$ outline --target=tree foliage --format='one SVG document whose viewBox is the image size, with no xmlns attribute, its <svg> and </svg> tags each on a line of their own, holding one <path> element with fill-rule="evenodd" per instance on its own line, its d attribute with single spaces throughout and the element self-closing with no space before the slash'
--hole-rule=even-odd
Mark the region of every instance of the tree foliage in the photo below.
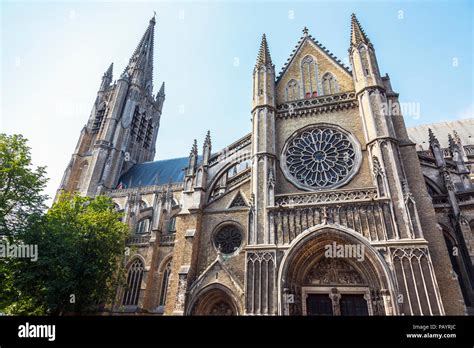
<svg viewBox="0 0 474 348">
<path fill-rule="evenodd" d="M 7 135 L 2 133 L 0 136 L 0 235 L 9 235 L 28 226 L 28 221 L 32 214 L 41 214 L 45 208 L 44 201 L 48 197 L 42 194 L 47 181 L 45 177 L 45 167 L 39 167 L 34 170 L 31 167 L 31 160 L 30 149 L 26 144 L 27 140 L 20 135 Z"/>
<path fill-rule="evenodd" d="M 31 159 L 25 140 L 20 136 L 1 136 L 2 146 L 0 153 L 2 191 L 0 199 L 0 222 L 5 233 L 3 238 L 0 242 L 9 245 L 37 245 L 38 256 L 36 261 L 26 258 L 9 257 L 0 259 L 0 311 L 10 314 L 31 315 L 49 314 L 58 315 L 68 312 L 81 313 L 96 309 L 96 305 L 110 302 L 117 288 L 123 281 L 123 271 L 122 267 L 125 242 L 129 227 L 120 221 L 121 214 L 115 211 L 112 200 L 107 196 L 83 197 L 76 194 L 62 193 L 45 215 L 43 209 L 45 196 L 41 195 L 45 183 L 43 167 L 34 171 L 30 169 Z"/>
</svg>

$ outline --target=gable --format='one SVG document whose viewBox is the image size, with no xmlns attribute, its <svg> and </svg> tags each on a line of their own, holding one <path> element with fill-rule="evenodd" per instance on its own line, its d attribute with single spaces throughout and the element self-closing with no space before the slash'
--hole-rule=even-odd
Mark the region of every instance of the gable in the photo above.
<svg viewBox="0 0 474 348">
<path fill-rule="evenodd" d="M 277 104 L 289 101 L 330 94 L 335 94 L 334 89 L 330 90 L 323 88 L 323 77 L 327 77 L 332 76 L 335 80 L 337 85 L 336 89 L 337 93 L 342 92 L 352 91 L 354 87 L 351 73 L 344 67 L 338 61 L 322 48 L 310 37 L 306 36 L 302 40 L 296 51 L 290 58 L 288 63 L 277 80 L 276 91 Z M 308 71 L 312 72 L 311 81 L 308 78 Z M 314 63 L 307 63 L 312 60 Z"/>
</svg>

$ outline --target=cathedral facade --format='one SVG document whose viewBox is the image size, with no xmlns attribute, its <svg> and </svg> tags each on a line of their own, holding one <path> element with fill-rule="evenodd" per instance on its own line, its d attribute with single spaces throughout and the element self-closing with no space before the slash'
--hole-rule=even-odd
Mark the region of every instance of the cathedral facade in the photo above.
<svg viewBox="0 0 474 348">
<path fill-rule="evenodd" d="M 249 86 L 254 92 L 251 106 L 252 126 L 250 132 L 225 148 L 213 152 L 210 133 L 205 138 L 201 147 L 194 140 L 189 155 L 181 158 L 154 161 L 156 143 L 165 96 L 164 83 L 157 93 L 153 94 L 153 43 L 155 21 L 153 17 L 119 80 L 112 82 L 112 64 L 104 75 L 88 122 L 83 129 L 59 189 L 91 196 L 105 194 L 112 198 L 131 231 L 126 250 L 127 286 L 117 290 L 116 301 L 108 306 L 112 313 L 142 315 L 462 315 L 468 312 L 473 299 L 472 261 L 474 257 L 474 189 L 470 175 L 474 159 L 474 144 L 467 129 L 451 135 L 445 145 L 436 137 L 446 137 L 445 127 L 438 127 L 440 134 L 407 129 L 401 114 L 386 105 L 400 105 L 388 77 L 380 74 L 374 48 L 353 14 L 349 52 L 352 69 L 346 67 L 305 30 L 280 74 L 276 75 L 266 37 L 263 35 L 253 74 L 249 74 Z"/>
</svg>

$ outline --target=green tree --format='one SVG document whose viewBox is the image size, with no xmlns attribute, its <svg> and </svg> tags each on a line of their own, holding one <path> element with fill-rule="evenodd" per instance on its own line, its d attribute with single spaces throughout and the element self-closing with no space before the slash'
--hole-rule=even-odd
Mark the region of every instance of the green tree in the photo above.
<svg viewBox="0 0 474 348">
<path fill-rule="evenodd" d="M 121 216 L 114 209 L 112 200 L 107 196 L 89 197 L 81 197 L 75 194 L 63 193 L 45 215 L 44 212 L 46 196 L 41 194 L 46 184 L 44 167 L 38 167 L 35 171 L 31 167 L 30 151 L 23 136 L 0 134 L 0 242 L 3 246 L 24 244 L 37 246 L 38 256 L 36 262 L 30 259 L 10 257 L 0 259 L 0 312 L 21 315 L 61 314 L 67 312 L 85 312 L 92 309 L 99 303 L 109 303 L 115 294 L 116 287 L 123 283 L 123 271 L 121 267 L 128 226 L 120 221 Z"/>
<path fill-rule="evenodd" d="M 39 167 L 32 170 L 31 162 L 30 148 L 26 145 L 27 140 L 20 135 L 7 135 L 1 132 L 0 137 L 0 236 L 10 236 L 16 232 L 23 229 L 28 228 L 31 216 L 41 214 L 45 207 L 44 202 L 47 196 L 42 194 L 47 181 L 45 177 L 45 167 Z"/>
<path fill-rule="evenodd" d="M 123 270 L 120 266 L 123 259 L 125 240 L 128 234 L 128 226 L 120 221 L 121 214 L 114 210 L 112 200 L 107 196 L 84 197 L 64 192 L 35 227 L 21 234 L 21 240 L 26 244 L 38 244 L 38 260 L 35 262 L 23 260 L 16 260 L 14 269 L 10 269 L 11 282 L 19 295 L 17 299 L 4 309 L 7 313 L 18 314 L 36 314 L 40 313 L 60 315 L 66 312 L 83 313 L 94 309 L 97 304 L 111 302 L 117 288 L 123 280 Z"/>
</svg>

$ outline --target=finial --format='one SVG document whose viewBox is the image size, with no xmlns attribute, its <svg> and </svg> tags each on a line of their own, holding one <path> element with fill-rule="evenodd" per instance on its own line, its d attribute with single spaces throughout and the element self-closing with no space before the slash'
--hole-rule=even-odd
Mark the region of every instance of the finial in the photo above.
<svg viewBox="0 0 474 348">
<path fill-rule="evenodd" d="M 191 155 L 196 155 L 197 157 L 198 153 L 197 141 L 195 138 L 193 144 L 191 151 Z"/>
<path fill-rule="evenodd" d="M 259 52 L 257 58 L 256 67 L 259 67 L 265 65 L 272 65 L 272 62 L 265 33 L 264 35 L 263 33 Z"/>
<path fill-rule="evenodd" d="M 308 28 L 305 26 L 302 31 L 305 37 L 306 36 L 307 36 L 309 32 Z"/>
<path fill-rule="evenodd" d="M 205 145 L 210 145 L 211 143 L 210 129 L 209 131 L 208 129 L 205 140 Z"/>
<path fill-rule="evenodd" d="M 154 9 L 153 13 L 154 11 L 154 14 L 152 18 L 150 19 L 150 23 L 155 24 L 156 23 L 155 19 L 156 15 L 156 11 Z"/>
<path fill-rule="evenodd" d="M 455 129 L 453 132 L 453 137 L 455 142 L 459 147 L 461 144 L 461 139 L 457 131 Z"/>
<path fill-rule="evenodd" d="M 428 128 L 429 138 L 430 145 L 431 144 L 435 144 L 439 146 L 439 142 L 435 135 L 434 134 L 431 128 Z"/>
</svg>

